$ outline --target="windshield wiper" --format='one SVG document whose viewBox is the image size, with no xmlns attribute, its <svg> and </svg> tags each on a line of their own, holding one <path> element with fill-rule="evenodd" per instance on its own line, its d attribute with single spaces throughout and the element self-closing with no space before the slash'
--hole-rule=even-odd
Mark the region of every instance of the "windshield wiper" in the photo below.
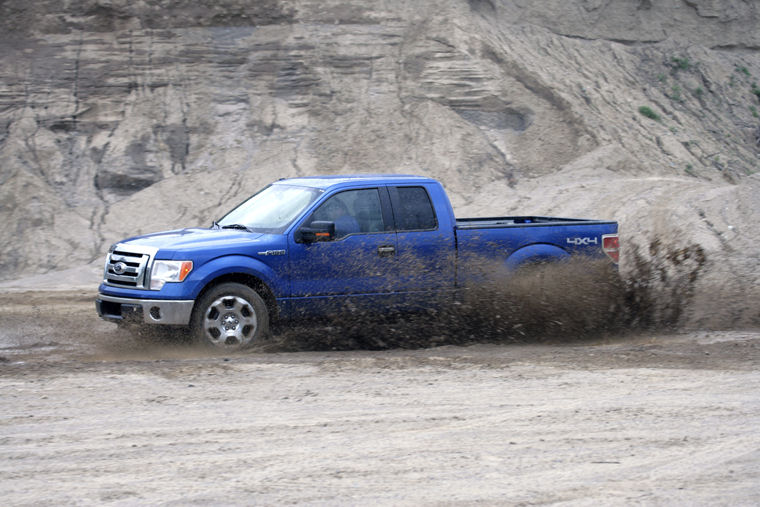
<svg viewBox="0 0 760 507">
<path fill-rule="evenodd" d="M 223 229 L 230 229 L 247 230 L 245 231 L 251 232 L 251 230 L 246 226 L 242 224 L 227 224 L 229 225 L 224 225 L 220 227 Z"/>
</svg>

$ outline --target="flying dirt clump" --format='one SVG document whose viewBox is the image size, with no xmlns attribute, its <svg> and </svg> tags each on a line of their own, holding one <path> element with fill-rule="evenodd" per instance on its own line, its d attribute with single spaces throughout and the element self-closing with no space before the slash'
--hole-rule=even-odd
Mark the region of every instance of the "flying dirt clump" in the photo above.
<svg viewBox="0 0 760 507">
<path fill-rule="evenodd" d="M 631 256 L 633 267 L 627 278 L 623 306 L 626 313 L 626 324 L 631 327 L 641 329 L 676 328 L 694 299 L 696 284 L 707 264 L 707 258 L 702 246 L 692 244 L 682 247 L 666 247 L 659 239 L 655 239 L 648 245 L 649 257 L 644 256 L 637 245 L 633 246 Z"/>
</svg>

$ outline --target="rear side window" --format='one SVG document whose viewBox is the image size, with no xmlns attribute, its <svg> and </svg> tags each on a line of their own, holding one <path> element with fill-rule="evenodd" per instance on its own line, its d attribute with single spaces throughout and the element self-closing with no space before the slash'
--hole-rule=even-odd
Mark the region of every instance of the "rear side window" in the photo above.
<svg viewBox="0 0 760 507">
<path fill-rule="evenodd" d="M 391 187 L 390 189 L 393 202 L 394 214 L 398 231 L 433 230 L 437 228 L 437 220 L 432 203 L 428 194 L 424 187 Z"/>
</svg>

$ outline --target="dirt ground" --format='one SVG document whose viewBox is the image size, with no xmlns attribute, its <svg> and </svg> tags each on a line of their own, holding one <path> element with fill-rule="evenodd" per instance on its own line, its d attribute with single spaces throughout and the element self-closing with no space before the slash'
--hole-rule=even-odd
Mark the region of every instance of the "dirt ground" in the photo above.
<svg viewBox="0 0 760 507">
<path fill-rule="evenodd" d="M 578 344 L 536 343 L 452 345 L 414 350 L 278 352 L 275 347 L 228 355 L 215 354 L 178 342 L 129 337 L 95 317 L 92 292 L 14 292 L 0 293 L 0 477 L 5 505 L 109 504 L 465 504 L 753 504 L 760 495 L 760 367 L 760 331 L 691 331 L 604 338 Z"/>
</svg>

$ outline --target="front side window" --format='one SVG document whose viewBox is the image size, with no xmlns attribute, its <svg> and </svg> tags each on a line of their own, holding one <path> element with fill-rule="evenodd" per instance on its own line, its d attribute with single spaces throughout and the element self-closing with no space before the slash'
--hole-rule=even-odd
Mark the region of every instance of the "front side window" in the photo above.
<svg viewBox="0 0 760 507">
<path fill-rule="evenodd" d="M 217 222 L 222 227 L 241 225 L 255 232 L 274 233 L 281 233 L 323 192 L 318 189 L 292 185 L 274 184 L 265 188 L 238 206 Z"/>
<path fill-rule="evenodd" d="M 313 214 L 309 220 L 309 223 L 316 221 L 329 221 L 335 223 L 335 239 L 339 239 L 350 234 L 363 233 L 383 232 L 385 229 L 380 198 L 377 188 L 367 189 L 343 191 L 332 196 L 321 205 Z"/>
</svg>

